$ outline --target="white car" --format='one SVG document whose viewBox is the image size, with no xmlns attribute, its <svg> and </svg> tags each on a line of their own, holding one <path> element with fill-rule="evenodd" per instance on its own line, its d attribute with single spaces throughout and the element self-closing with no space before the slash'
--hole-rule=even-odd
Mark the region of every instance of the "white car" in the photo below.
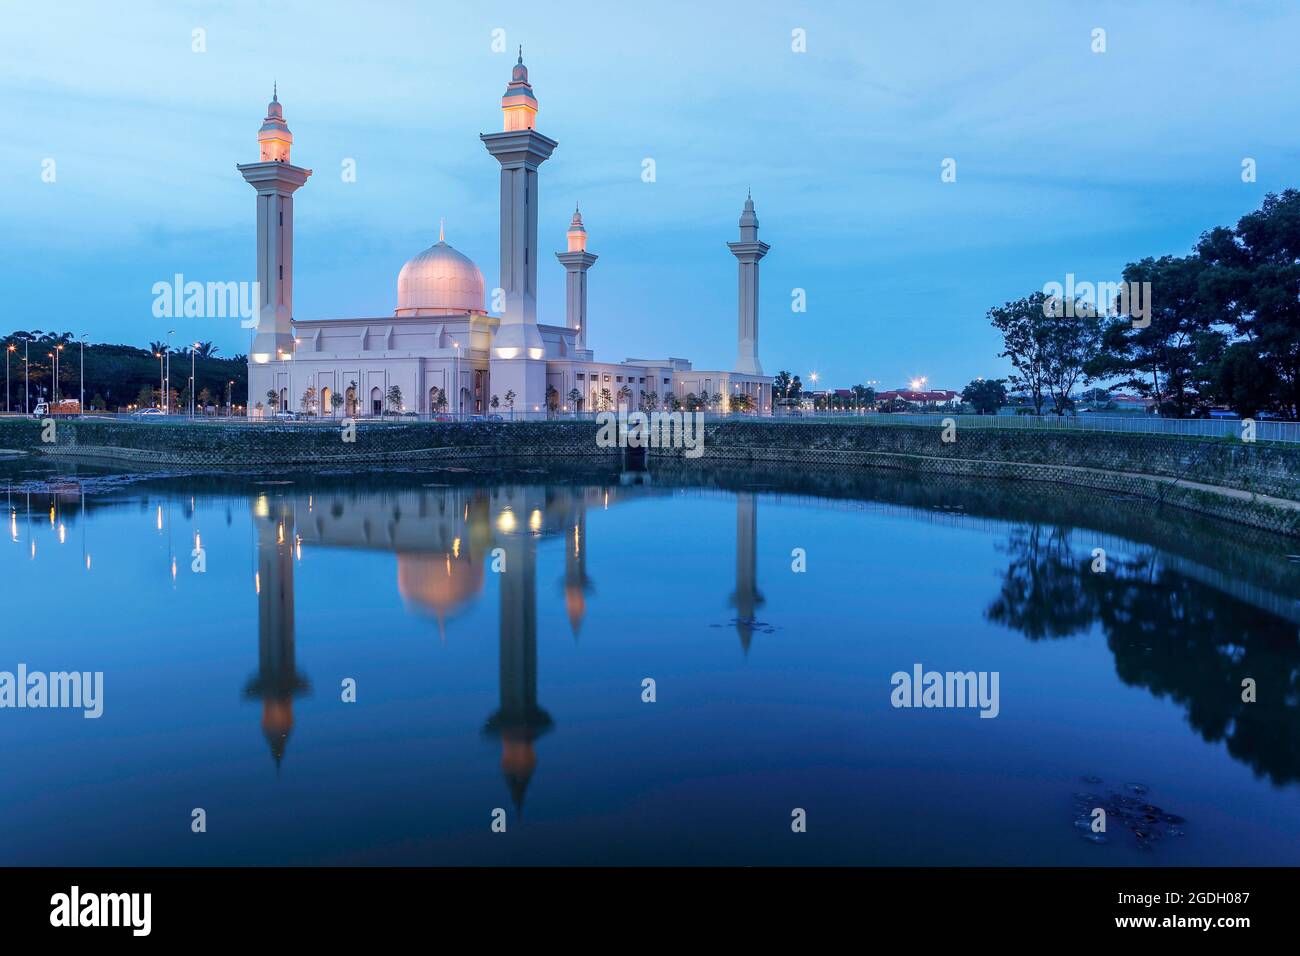
<svg viewBox="0 0 1300 956">
<path fill-rule="evenodd" d="M 154 407 L 156 408 L 147 408 L 137 410 L 130 415 L 133 417 L 156 416 L 161 416 L 165 413 L 161 409 Z"/>
</svg>

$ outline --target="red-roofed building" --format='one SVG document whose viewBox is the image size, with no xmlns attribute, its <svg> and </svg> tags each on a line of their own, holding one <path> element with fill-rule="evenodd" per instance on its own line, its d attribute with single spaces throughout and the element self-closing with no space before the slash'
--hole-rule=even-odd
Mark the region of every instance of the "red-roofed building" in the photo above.
<svg viewBox="0 0 1300 956">
<path fill-rule="evenodd" d="M 897 389 L 877 393 L 877 400 L 883 402 L 891 401 L 896 399 L 907 402 L 920 405 L 955 405 L 961 403 L 960 393 L 950 390 L 921 390 Z"/>
</svg>

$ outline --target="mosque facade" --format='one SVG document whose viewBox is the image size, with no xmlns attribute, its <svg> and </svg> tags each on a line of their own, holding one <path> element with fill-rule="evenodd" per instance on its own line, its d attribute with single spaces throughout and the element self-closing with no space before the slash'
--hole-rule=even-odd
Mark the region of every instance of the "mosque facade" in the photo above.
<svg viewBox="0 0 1300 956">
<path fill-rule="evenodd" d="M 308 182 L 312 171 L 291 163 L 292 138 L 276 91 L 258 135 L 260 160 L 237 168 L 257 193 L 257 276 L 259 288 L 257 327 L 249 353 L 249 415 L 264 416 L 285 411 L 352 417 L 404 412 L 423 415 L 541 417 L 606 410 L 653 410 L 708 396 L 705 407 L 723 411 L 771 414 L 772 378 L 764 375 L 758 352 L 759 263 L 770 247 L 760 240 L 752 197 L 744 202 L 738 240 L 727 244 L 738 263 L 737 357 L 732 370 L 698 370 L 688 359 L 667 356 L 598 363 L 589 344 L 588 273 L 599 257 L 587 250 L 587 231 L 577 206 L 568 225 L 565 250 L 553 253 L 566 275 L 564 325 L 537 322 L 537 268 L 544 255 L 538 244 L 538 171 L 559 144 L 535 129 L 538 105 L 521 52 L 501 102 L 503 129 L 479 137 L 500 168 L 500 279 L 489 304 L 483 274 L 474 262 L 447 243 L 441 229 L 438 241 L 405 263 L 397 277 L 397 307 L 391 316 L 302 320 L 293 315 L 293 212 L 295 192 Z"/>
</svg>

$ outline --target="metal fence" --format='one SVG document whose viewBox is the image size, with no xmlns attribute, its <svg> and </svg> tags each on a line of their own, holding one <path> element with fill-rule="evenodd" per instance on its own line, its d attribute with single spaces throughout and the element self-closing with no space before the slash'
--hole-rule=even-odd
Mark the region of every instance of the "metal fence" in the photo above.
<svg viewBox="0 0 1300 956">
<path fill-rule="evenodd" d="M 1032 430 L 1085 431 L 1171 435 L 1187 437 L 1242 439 L 1246 432 L 1246 423 L 1238 419 L 1217 419 L 1209 418 L 1181 419 L 1165 418 L 1148 415 L 1114 415 L 1080 414 L 1063 416 L 942 414 L 910 413 L 870 413 L 863 415 L 820 415 L 810 418 L 816 421 L 864 421 L 874 424 L 917 424 L 938 425 L 950 418 L 963 428 L 990 428 Z M 1254 440 L 1300 444 L 1300 422 L 1269 420 L 1253 420 Z M 811 419 L 795 417 L 795 421 Z"/>
<path fill-rule="evenodd" d="M 950 418 L 961 428 L 986 428 L 1016 430 L 1089 431 L 1167 435 L 1202 438 L 1243 439 L 1245 422 L 1235 419 L 1176 419 L 1142 415 L 986 415 L 930 413 L 884 413 L 847 411 L 762 417 L 746 413 L 703 412 L 706 421 L 761 420 L 776 423 L 825 423 L 879 425 L 919 424 L 940 427 Z M 126 413 L 91 413 L 83 417 L 167 425 L 187 423 L 229 424 L 279 424 L 309 427 L 338 427 L 349 417 L 340 415 L 255 418 L 177 414 L 140 416 Z M 352 417 L 355 422 L 498 422 L 595 420 L 604 412 L 506 412 L 502 414 L 396 414 Z M 1300 444 L 1300 422 L 1255 419 L 1253 424 L 1255 441 Z"/>
</svg>

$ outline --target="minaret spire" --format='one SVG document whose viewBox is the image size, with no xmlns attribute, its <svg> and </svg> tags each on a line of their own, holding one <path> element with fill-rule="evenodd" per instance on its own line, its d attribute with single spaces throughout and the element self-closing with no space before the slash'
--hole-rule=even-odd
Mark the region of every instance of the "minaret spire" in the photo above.
<svg viewBox="0 0 1300 956">
<path fill-rule="evenodd" d="M 739 241 L 727 243 L 738 262 L 739 285 L 738 320 L 738 354 L 735 369 L 738 373 L 762 376 L 763 372 L 758 355 L 758 317 L 759 263 L 769 250 L 769 245 L 758 239 L 759 222 L 755 212 L 751 191 L 749 191 L 739 220 L 740 234 Z"/>
<path fill-rule="evenodd" d="M 587 343 L 587 271 L 596 260 L 598 256 L 587 252 L 587 232 L 577 202 L 566 236 L 567 252 L 555 254 L 566 270 L 566 326 L 576 331 L 576 347 L 578 355 L 590 358 Z"/>
<path fill-rule="evenodd" d="M 537 324 L 536 301 L 538 214 L 539 193 L 538 170 L 557 145 L 556 141 L 537 132 L 534 125 L 538 107 L 520 51 L 520 60 L 512 69 L 511 79 L 502 98 L 503 131 L 480 135 L 486 149 L 500 163 L 500 288 L 504 294 L 504 307 L 492 345 L 489 372 L 493 392 L 500 395 L 512 390 L 527 414 L 541 413 L 546 391 L 546 347 Z"/>
<path fill-rule="evenodd" d="M 445 218 L 440 217 L 439 243 L 445 242 Z"/>
</svg>

